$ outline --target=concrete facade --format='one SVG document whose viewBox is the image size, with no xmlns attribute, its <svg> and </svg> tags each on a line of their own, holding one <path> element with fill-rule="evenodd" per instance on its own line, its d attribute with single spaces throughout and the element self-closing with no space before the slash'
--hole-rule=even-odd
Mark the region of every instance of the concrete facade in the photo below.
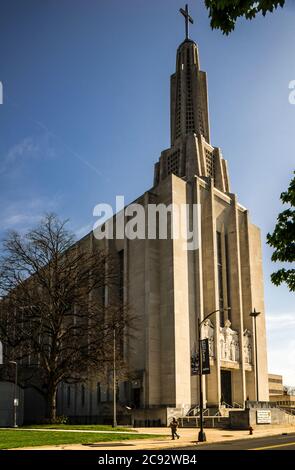
<svg viewBox="0 0 295 470">
<path fill-rule="evenodd" d="M 268 374 L 269 392 L 270 400 L 272 396 L 280 396 L 284 394 L 283 378 L 282 375 L 274 374 Z"/>
<path fill-rule="evenodd" d="M 197 205 L 197 225 L 193 228 L 199 242 L 194 250 L 187 250 L 188 241 L 183 237 L 176 239 L 127 239 L 96 242 L 92 233 L 80 242 L 90 246 L 102 245 L 123 259 L 124 300 L 136 315 L 137 336 L 129 339 L 127 333 L 124 343 L 124 357 L 133 376 L 132 381 L 120 384 L 119 403 L 133 405 L 133 417 L 146 420 L 149 416 L 162 421 L 168 407 L 182 409 L 184 414 L 199 404 L 198 376 L 192 374 L 191 359 L 197 349 L 197 321 L 216 309 L 221 309 L 203 325 L 202 336 L 209 339 L 211 373 L 203 377 L 206 408 L 219 409 L 220 405 L 235 407 L 243 406 L 246 400 L 256 400 L 256 377 L 259 376 L 259 400 L 269 400 L 261 245 L 260 230 L 251 223 L 248 210 L 239 203 L 236 195 L 231 192 L 227 166 L 220 149 L 211 145 L 206 74 L 200 70 L 198 48 L 192 40 L 186 40 L 177 48 L 176 71 L 171 78 L 171 147 L 162 152 L 154 171 L 154 186 L 137 200 L 147 215 L 149 204 L 186 204 L 190 208 L 181 224 L 192 227 L 193 206 Z M 65 388 L 60 390 L 59 411 L 63 414 L 89 416 L 89 407 L 83 412 L 76 399 L 75 412 L 65 405 Z M 92 414 L 99 416 L 110 401 L 107 385 L 103 385 L 99 402 Z M 256 369 L 253 319 L 249 314 L 254 308 L 261 313 L 257 319 L 257 365 Z M 167 222 L 168 229 L 175 229 L 176 219 L 168 215 Z M 85 399 L 90 400 L 91 391 Z"/>
<path fill-rule="evenodd" d="M 295 425 L 295 416 L 290 413 L 286 413 L 283 409 L 278 408 L 275 404 L 272 404 L 268 402 L 258 402 L 251 403 L 249 402 L 246 406 L 244 410 L 235 410 L 229 411 L 229 422 L 230 428 L 235 429 L 249 429 L 250 425 L 253 428 L 269 427 L 279 425 Z M 259 414 L 261 411 L 268 414 L 268 419 L 259 419 Z"/>
</svg>

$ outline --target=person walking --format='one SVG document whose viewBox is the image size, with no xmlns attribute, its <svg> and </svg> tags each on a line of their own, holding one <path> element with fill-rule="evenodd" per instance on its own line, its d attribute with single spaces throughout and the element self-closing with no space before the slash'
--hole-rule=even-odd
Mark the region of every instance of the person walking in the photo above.
<svg viewBox="0 0 295 470">
<path fill-rule="evenodd" d="M 170 424 L 171 432 L 172 436 L 172 440 L 175 440 L 175 435 L 179 440 L 180 436 L 181 435 L 177 434 L 178 422 L 175 418 L 174 416 Z"/>
</svg>

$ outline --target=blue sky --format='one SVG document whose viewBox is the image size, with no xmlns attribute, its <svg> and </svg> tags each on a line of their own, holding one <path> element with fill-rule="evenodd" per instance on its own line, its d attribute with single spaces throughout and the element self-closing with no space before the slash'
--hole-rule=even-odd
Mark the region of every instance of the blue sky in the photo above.
<svg viewBox="0 0 295 470">
<path fill-rule="evenodd" d="M 169 75 L 174 72 L 176 48 L 183 39 L 184 29 L 178 10 L 184 4 L 179 0 L 86 0 L 7 0 L 0 5 L 0 77 L 4 90 L 4 104 L 0 106 L 0 237 L 7 228 L 23 230 L 36 223 L 44 211 L 54 211 L 64 218 L 70 218 L 73 230 L 81 237 L 93 224 L 92 208 L 99 202 L 114 203 L 116 194 L 124 194 L 128 203 L 152 186 L 154 163 L 163 149 L 169 147 Z M 274 288 L 268 278 L 274 268 L 270 261 L 271 251 L 264 242 L 266 233 L 274 227 L 276 217 L 280 209 L 279 195 L 288 185 L 295 167 L 294 142 L 295 106 L 288 103 L 289 82 L 295 79 L 295 6 L 293 0 L 287 0 L 285 9 L 251 22 L 239 21 L 235 32 L 228 37 L 210 29 L 207 13 L 201 2 L 194 0 L 189 4 L 196 23 L 191 29 L 191 36 L 199 45 L 202 69 L 208 73 L 212 144 L 221 147 L 229 166 L 232 190 L 237 193 L 240 202 L 250 209 L 252 221 L 261 227 L 263 243 L 266 311 L 267 315 L 270 371 L 284 374 L 286 384 L 295 385 L 295 317 L 294 296 L 284 287 Z"/>
</svg>

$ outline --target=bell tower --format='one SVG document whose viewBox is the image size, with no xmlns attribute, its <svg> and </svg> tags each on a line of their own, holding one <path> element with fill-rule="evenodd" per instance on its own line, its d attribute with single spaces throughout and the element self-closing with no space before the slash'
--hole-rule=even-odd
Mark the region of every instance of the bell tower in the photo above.
<svg viewBox="0 0 295 470">
<path fill-rule="evenodd" d="M 185 17 L 185 39 L 178 48 L 176 56 L 176 71 L 171 77 L 170 111 L 171 147 L 162 152 L 159 162 L 155 164 L 154 185 L 156 185 L 172 173 L 186 180 L 191 180 L 195 175 L 206 178 L 213 178 L 214 186 L 225 192 L 230 192 L 229 181 L 226 162 L 222 157 L 220 149 L 211 146 L 209 116 L 207 81 L 206 73 L 200 70 L 200 65 L 198 48 L 195 42 L 189 38 L 189 23 L 194 24 L 186 5 L 185 9 L 180 9 L 180 13 Z"/>
<path fill-rule="evenodd" d="M 205 72 L 200 71 L 198 49 L 196 44 L 192 40 L 186 39 L 179 47 L 177 51 L 176 66 L 176 72 L 171 77 L 171 145 L 174 145 L 177 140 L 183 136 L 193 133 L 202 135 L 209 144 L 210 142 L 210 137 L 208 107 L 207 90 L 207 81 Z"/>
</svg>

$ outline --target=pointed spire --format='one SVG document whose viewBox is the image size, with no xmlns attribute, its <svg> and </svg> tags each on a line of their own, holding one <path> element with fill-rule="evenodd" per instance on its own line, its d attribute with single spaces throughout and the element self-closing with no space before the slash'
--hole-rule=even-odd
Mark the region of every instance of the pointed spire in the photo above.
<svg viewBox="0 0 295 470">
<path fill-rule="evenodd" d="M 204 178 L 221 191 L 230 192 L 228 172 L 226 162 L 223 158 L 220 149 L 211 145 L 210 138 L 210 131 L 207 84 L 206 74 L 200 68 L 198 48 L 195 42 L 189 38 L 189 23 L 193 23 L 186 4 L 185 9 L 179 10 L 185 19 L 186 38 L 177 49 L 175 73 L 171 77 L 171 90 L 170 99 L 171 107 L 170 114 L 171 136 L 171 146 L 162 152 L 159 161 L 155 164 L 154 181 L 154 187 L 165 179 L 168 175 L 173 174 L 188 181 L 194 181 L 196 176 Z"/>
<path fill-rule="evenodd" d="M 173 145 L 177 139 L 191 133 L 202 134 L 208 143 L 210 143 L 210 137 L 208 107 L 207 89 L 206 74 L 200 70 L 198 49 L 196 44 L 191 40 L 185 40 L 179 47 L 177 51 L 176 64 L 176 70 L 171 79 L 171 144 Z"/>
</svg>

